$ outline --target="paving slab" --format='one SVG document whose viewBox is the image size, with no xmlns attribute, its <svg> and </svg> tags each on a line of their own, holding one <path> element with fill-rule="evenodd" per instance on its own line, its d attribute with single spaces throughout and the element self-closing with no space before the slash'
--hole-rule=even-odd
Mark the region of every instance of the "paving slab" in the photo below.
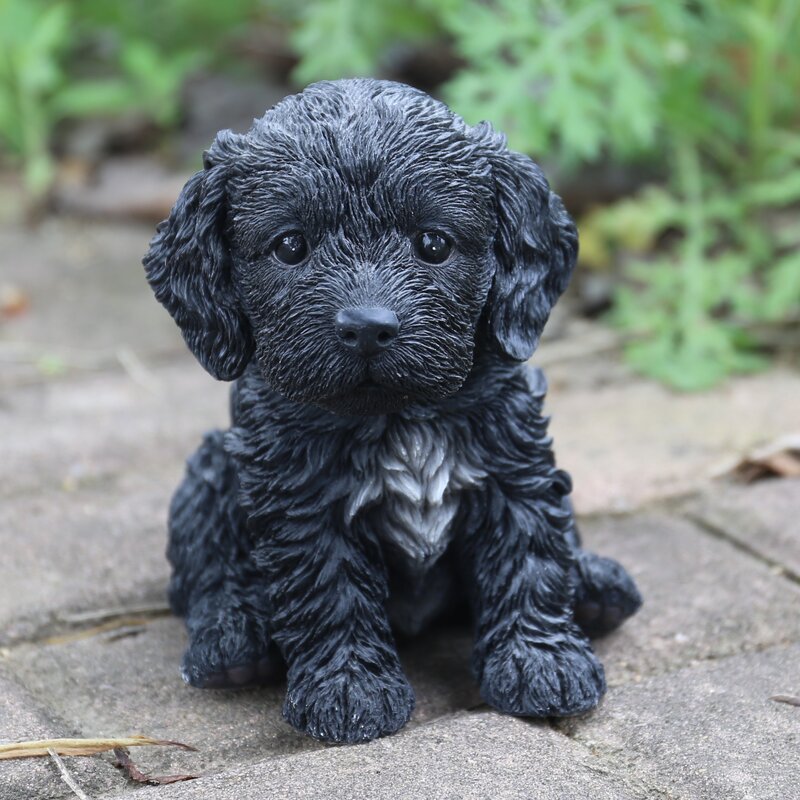
<svg viewBox="0 0 800 800">
<path fill-rule="evenodd" d="M 167 506 L 174 481 L 156 481 L 149 485 L 126 487 L 109 495 L 97 489 L 74 492 L 56 492 L 27 496 L 6 502 L 0 532 L 0 645 L 37 636 L 55 621 L 81 609 L 165 603 L 168 568 L 165 555 Z"/>
<path fill-rule="evenodd" d="M 143 790 L 123 797 L 141 800 L 261 800 L 265 798 L 345 800 L 412 798 L 435 798 L 439 800 L 518 800 L 624 800 L 662 796 L 614 774 L 601 760 L 541 723 L 535 723 L 485 711 L 453 716 L 364 745 L 337 747 L 266 761 L 193 782 Z"/>
<path fill-rule="evenodd" d="M 640 680 L 645 676 L 662 673 L 696 662 L 800 640 L 800 587 L 728 543 L 709 535 L 686 519 L 652 513 L 587 521 L 581 526 L 586 548 L 619 560 L 635 578 L 644 597 L 644 607 L 617 631 L 594 645 L 604 663 L 610 685 Z"/>
<path fill-rule="evenodd" d="M 0 740 L 16 741 L 74 736 L 75 731 L 38 706 L 30 695 L 0 671 Z M 49 758 L 29 758 L 17 760 L 0 761 L 0 800 L 56 800 L 75 796 L 60 776 L 55 763 Z M 79 786 L 96 797 L 102 792 L 107 796 L 116 789 L 125 790 L 124 783 L 110 764 L 100 759 L 70 758 L 65 757 L 64 762 L 70 774 Z"/>
<path fill-rule="evenodd" d="M 309 738 L 301 735 L 281 720 L 280 711 L 284 694 L 283 686 L 227 692 L 195 689 L 184 684 L 179 674 L 180 660 L 187 641 L 182 621 L 168 617 L 137 628 L 128 628 L 60 644 L 16 647 L 6 657 L 7 668 L 43 703 L 71 721 L 87 736 L 122 736 L 134 733 L 181 741 L 198 748 L 198 753 L 158 748 L 136 750 L 135 761 L 143 771 L 162 774 L 215 772 L 234 764 L 321 746 Z"/>
<path fill-rule="evenodd" d="M 13 647 L 6 655 L 5 665 L 38 700 L 89 735 L 122 735 L 136 731 L 186 741 L 201 748 L 200 754 L 156 750 L 138 757 L 144 769 L 158 773 L 222 771 L 237 763 L 251 763 L 320 746 L 295 732 L 280 719 L 283 686 L 238 692 L 206 692 L 183 686 L 177 669 L 186 639 L 181 623 L 170 617 L 141 625 L 68 638 L 55 644 Z M 596 644 L 612 686 L 633 682 L 721 656 L 762 649 L 784 642 L 800 640 L 800 590 L 792 583 L 725 542 L 708 535 L 688 521 L 653 514 L 588 521 L 583 531 L 587 546 L 623 561 L 638 581 L 647 601 L 644 608 L 617 633 Z M 470 638 L 466 630 L 444 628 L 403 645 L 400 654 L 419 699 L 411 728 L 452 712 L 476 707 L 481 702 L 469 671 Z M 615 703 L 615 693 L 610 693 L 605 706 Z"/>
<path fill-rule="evenodd" d="M 46 496 L 52 492 L 100 485 L 108 489 L 123 475 L 179 474 L 185 460 L 198 445 L 203 431 L 228 424 L 228 385 L 214 380 L 187 355 L 168 365 L 149 368 L 135 378 L 122 371 L 92 375 L 86 378 L 45 383 L 0 392 L 0 441 L 4 442 L 0 462 L 0 497 L 15 497 L 23 493 L 37 493 Z"/>
<path fill-rule="evenodd" d="M 782 567 L 800 580 L 800 479 L 785 478 L 764 480 L 750 486 L 735 485 L 720 483 L 699 497 L 695 498 L 684 508 L 685 512 L 707 524 L 724 536 L 738 542 L 741 546 Z"/>
<path fill-rule="evenodd" d="M 210 691 L 186 687 L 179 675 L 180 660 L 187 641 L 181 620 L 169 618 L 87 636 L 79 635 L 56 644 L 15 647 L 6 653 L 5 666 L 44 704 L 72 722 L 87 736 L 126 735 L 136 732 L 185 742 L 199 748 L 198 754 L 157 748 L 135 754 L 140 768 L 160 774 L 217 772 L 237 763 L 246 763 L 321 747 L 319 743 L 299 733 L 282 720 L 281 713 L 286 684 L 240 691 Z M 476 706 L 481 702 L 469 669 L 470 641 L 467 633 L 437 631 L 401 649 L 401 657 L 418 698 L 411 728 L 443 715 Z"/>
<path fill-rule="evenodd" d="M 612 690 L 599 710 L 593 715 L 564 727 L 576 740 L 621 769 L 631 769 L 672 793 L 698 800 L 787 800 L 798 797 L 798 754 L 800 750 L 800 708 L 771 700 L 774 695 L 800 695 L 800 647 L 793 646 L 733 657 Z"/>
<path fill-rule="evenodd" d="M 118 353 L 131 350 L 143 356 L 155 355 L 164 356 L 181 352 L 184 347 L 177 328 L 164 310 L 154 299 L 145 279 L 141 259 L 154 232 L 154 226 L 97 225 L 52 218 L 33 229 L 0 226 L 0 274 L 2 281 L 20 290 L 27 301 L 27 309 L 0 322 L 0 388 L 19 383 L 40 380 L 55 371 L 82 372 L 118 362 Z"/>
<path fill-rule="evenodd" d="M 730 379 L 725 384 L 703 393 L 681 394 L 642 378 L 583 384 L 580 361 L 548 366 L 550 390 L 544 410 L 551 415 L 551 427 L 558 464 L 573 474 L 575 507 L 580 514 L 632 510 L 655 500 L 692 493 L 704 488 L 723 465 L 729 465 L 750 450 L 797 429 L 800 373 L 779 368 L 760 374 Z M 594 359 L 614 374 L 616 359 L 611 356 Z M 586 372 L 597 373 L 598 365 L 586 365 Z"/>
<path fill-rule="evenodd" d="M 0 643 L 30 636 L 55 614 L 80 608 L 119 605 L 122 601 L 163 600 L 167 574 L 165 555 L 167 510 L 170 498 L 183 473 L 185 459 L 197 447 L 204 431 L 227 423 L 228 387 L 214 381 L 189 359 L 150 371 L 147 386 L 122 373 L 97 375 L 85 381 L 71 380 L 24 387 L 6 393 L 0 405 L 0 438 L 3 442 L 3 457 L 0 461 L 0 496 L 5 511 L 0 522 Z"/>
</svg>

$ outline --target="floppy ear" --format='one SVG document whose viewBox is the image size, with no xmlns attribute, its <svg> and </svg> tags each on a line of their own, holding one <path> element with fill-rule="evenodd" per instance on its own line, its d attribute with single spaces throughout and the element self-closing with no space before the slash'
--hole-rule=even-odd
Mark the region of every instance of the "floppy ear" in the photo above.
<svg viewBox="0 0 800 800">
<path fill-rule="evenodd" d="M 249 323 L 238 300 L 232 280 L 230 256 L 224 233 L 227 213 L 226 185 L 227 167 L 224 163 L 213 164 L 210 154 L 205 154 L 205 170 L 195 174 L 185 185 L 168 218 L 160 224 L 143 261 L 147 277 L 156 297 L 177 322 L 188 346 L 203 367 L 217 379 L 229 381 L 239 377 L 250 360 L 254 347 Z"/>
<path fill-rule="evenodd" d="M 552 307 L 567 286 L 577 257 L 578 239 L 575 225 L 558 196 L 552 192 L 540 168 L 528 157 L 506 149 L 503 136 L 494 133 L 488 140 L 491 146 L 490 161 L 495 181 L 498 224 L 495 239 L 496 270 L 487 308 L 489 337 L 504 356 L 517 361 L 525 361 L 533 354 Z"/>
</svg>

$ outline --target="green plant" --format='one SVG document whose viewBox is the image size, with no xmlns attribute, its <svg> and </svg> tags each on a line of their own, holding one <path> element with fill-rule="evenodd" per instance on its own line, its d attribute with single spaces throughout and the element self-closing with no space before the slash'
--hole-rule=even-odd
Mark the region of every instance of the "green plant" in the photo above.
<svg viewBox="0 0 800 800">
<path fill-rule="evenodd" d="M 116 59 L 117 75 L 101 78 L 85 78 L 62 88 L 54 100 L 55 107 L 64 117 L 88 117 L 99 113 L 114 114 L 137 112 L 152 119 L 155 123 L 167 128 L 173 126 L 180 118 L 179 91 L 188 73 L 204 60 L 199 52 L 178 50 L 174 53 L 161 53 L 147 40 L 131 39 L 121 43 Z"/>
<path fill-rule="evenodd" d="M 253 21 L 262 18 L 268 0 L 158 0 L 127 0 L 123 2 L 110 2 L 106 0 L 68 0 L 78 27 L 77 35 L 84 39 L 101 39 L 115 48 L 128 41 L 146 41 L 159 53 L 197 52 L 205 51 L 211 61 L 224 59 L 224 50 L 221 46 L 226 38 L 245 31 Z M 285 4 L 285 13 L 289 13 L 290 6 Z"/>
<path fill-rule="evenodd" d="M 165 128 L 175 124 L 179 116 L 178 92 L 188 72 L 204 59 L 197 47 L 158 46 L 159 14 L 176 24 L 178 7 L 186 7 L 186 20 L 216 19 L 230 12 L 217 11 L 220 4 L 198 3 L 192 18 L 186 0 L 176 0 L 163 4 L 141 4 L 140 13 L 134 13 L 135 6 L 94 2 L 48 3 L 43 0 L 0 0 L 0 145 L 23 165 L 24 183 L 30 200 L 35 207 L 48 192 L 55 176 L 55 163 L 50 149 L 54 128 L 65 119 L 139 112 Z M 85 54 L 99 47 L 105 55 L 94 63 Z M 128 27 L 113 28 L 115 13 L 128 20 Z M 241 7 L 241 0 L 228 5 Z M 153 21 L 151 34 L 146 23 Z M 89 69 L 81 62 L 89 61 Z"/>
<path fill-rule="evenodd" d="M 420 1 L 388 0 L 378 3 L 364 3 L 357 0 L 323 0 L 319 2 L 305 2 L 295 14 L 298 24 L 290 40 L 302 57 L 294 76 L 298 82 L 305 83 L 322 77 L 367 74 L 377 71 L 382 57 L 390 46 L 397 41 L 416 42 L 432 39 L 440 29 L 437 24 L 436 3 Z M 448 3 L 443 0 L 442 7 Z"/>
<path fill-rule="evenodd" d="M 471 122 L 489 117 L 508 134 L 511 145 L 525 151 L 557 156 L 564 164 L 594 159 L 606 149 L 627 157 L 654 146 L 658 121 L 658 93 L 652 75 L 683 51 L 654 46 L 654 39 L 667 40 L 669 33 L 686 14 L 680 4 L 646 2 L 636 5 L 620 0 L 569 0 L 560 3 L 553 0 L 405 0 L 394 0 L 365 7 L 350 0 L 308 0 L 301 6 L 293 42 L 301 57 L 295 76 L 302 82 L 319 78 L 380 72 L 383 58 L 393 44 L 425 41 L 446 37 L 467 66 L 441 89 L 448 102 Z"/>
<path fill-rule="evenodd" d="M 302 58 L 296 74 L 301 80 L 380 71 L 382 55 L 394 41 L 420 41 L 437 34 L 448 39 L 465 66 L 441 90 L 446 100 L 469 121 L 489 118 L 508 133 L 510 145 L 571 170 L 600 159 L 648 159 L 659 164 L 668 178 L 664 190 L 650 190 L 594 217 L 608 231 L 637 216 L 654 248 L 668 230 L 675 244 L 629 262 L 612 319 L 631 336 L 626 356 L 634 367 L 681 389 L 704 388 L 732 372 L 756 369 L 764 363 L 751 332 L 756 323 L 782 320 L 800 312 L 800 233 L 791 222 L 775 232 L 776 211 L 800 202 L 800 135 L 796 134 L 800 91 L 800 2 L 796 0 L 696 0 L 670 3 L 659 0 L 412 0 L 371 5 L 370 18 L 358 15 L 351 0 L 320 0 L 303 4 L 294 41 Z"/>
<path fill-rule="evenodd" d="M 752 332 L 762 323 L 774 323 L 800 316 L 800 225 L 781 219 L 777 212 L 800 202 L 800 138 L 790 127 L 798 121 L 793 100 L 800 89 L 800 6 L 795 2 L 764 1 L 748 7 L 734 3 L 709 3 L 706 12 L 713 36 L 706 34 L 707 52 L 670 77 L 664 89 L 663 122 L 671 176 L 666 193 L 650 193 L 640 201 L 640 213 L 656 220 L 654 236 L 669 230 L 681 234 L 674 246 L 653 259 L 634 259 L 628 269 L 629 284 L 619 291 L 613 320 L 634 337 L 626 353 L 634 367 L 683 390 L 707 388 L 729 373 L 755 370 L 767 363 Z M 624 205 L 606 211 L 607 221 L 625 212 Z"/>
<path fill-rule="evenodd" d="M 24 181 L 32 194 L 37 197 L 44 193 L 52 180 L 53 164 L 49 149 L 48 135 L 58 114 L 53 103 L 53 97 L 65 80 L 60 61 L 68 39 L 68 9 L 61 3 L 48 8 L 16 0 L 0 0 L 0 135 L 6 147 L 21 157 L 25 170 Z"/>
</svg>

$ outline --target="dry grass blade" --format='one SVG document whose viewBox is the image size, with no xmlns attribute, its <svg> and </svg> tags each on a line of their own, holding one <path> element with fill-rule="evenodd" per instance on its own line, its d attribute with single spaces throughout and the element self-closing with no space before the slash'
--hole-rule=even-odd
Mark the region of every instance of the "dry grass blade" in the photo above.
<svg viewBox="0 0 800 800">
<path fill-rule="evenodd" d="M 138 783 L 152 785 L 164 785 L 197 779 L 200 776 L 184 774 L 165 776 L 149 776 L 139 770 L 133 762 L 130 757 L 129 751 L 125 748 L 114 748 L 114 754 L 116 758 L 115 766 L 123 770 L 128 778 L 132 781 Z"/>
<path fill-rule="evenodd" d="M 40 641 L 45 645 L 58 645 L 71 643 L 107 633 L 113 636 L 115 632 L 122 630 L 129 630 L 133 627 L 142 627 L 152 622 L 154 618 L 146 617 L 127 617 L 111 620 L 95 626 L 67 632 L 46 637 Z"/>
<path fill-rule="evenodd" d="M 71 612 L 62 612 L 57 615 L 57 619 L 61 622 L 72 625 L 85 624 L 98 624 L 112 620 L 124 619 L 132 617 L 149 617 L 158 618 L 172 614 L 168 603 L 143 603 L 92 609 L 87 611 Z"/>
<path fill-rule="evenodd" d="M 25 741 L 0 744 L 0 760 L 48 756 L 51 749 L 60 756 L 88 756 L 122 747 L 159 746 L 176 747 L 183 750 L 192 751 L 197 750 L 190 746 L 176 741 L 155 739 L 147 736 L 136 735 L 126 738 L 70 739 L 54 739 Z"/>
</svg>

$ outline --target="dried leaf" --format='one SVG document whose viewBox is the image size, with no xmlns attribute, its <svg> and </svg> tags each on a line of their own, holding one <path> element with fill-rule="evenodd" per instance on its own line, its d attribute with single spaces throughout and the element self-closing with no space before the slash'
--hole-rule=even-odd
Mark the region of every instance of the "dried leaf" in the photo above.
<svg viewBox="0 0 800 800">
<path fill-rule="evenodd" d="M 114 748 L 115 762 L 115 766 L 123 771 L 130 780 L 137 783 L 152 785 L 164 785 L 197 779 L 199 776 L 186 774 L 166 776 L 149 776 L 141 772 L 131 760 L 129 752 L 124 746 L 120 748 Z"/>
<path fill-rule="evenodd" d="M 29 309 L 29 301 L 28 297 L 19 287 L 8 284 L 0 284 L 0 316 L 9 317 L 19 316 Z"/>
<path fill-rule="evenodd" d="M 135 735 L 127 738 L 63 739 L 33 740 L 0 744 L 0 760 L 48 756 L 50 748 L 60 756 L 88 756 L 122 747 L 159 746 L 170 746 L 189 751 L 197 751 L 194 747 L 179 742 L 168 740 L 162 740 L 140 735 Z"/>
<path fill-rule="evenodd" d="M 725 474 L 743 483 L 750 483 L 767 478 L 779 477 L 784 478 L 791 478 L 800 477 L 800 433 L 782 437 L 766 446 L 756 449 L 742 459 Z"/>
</svg>

